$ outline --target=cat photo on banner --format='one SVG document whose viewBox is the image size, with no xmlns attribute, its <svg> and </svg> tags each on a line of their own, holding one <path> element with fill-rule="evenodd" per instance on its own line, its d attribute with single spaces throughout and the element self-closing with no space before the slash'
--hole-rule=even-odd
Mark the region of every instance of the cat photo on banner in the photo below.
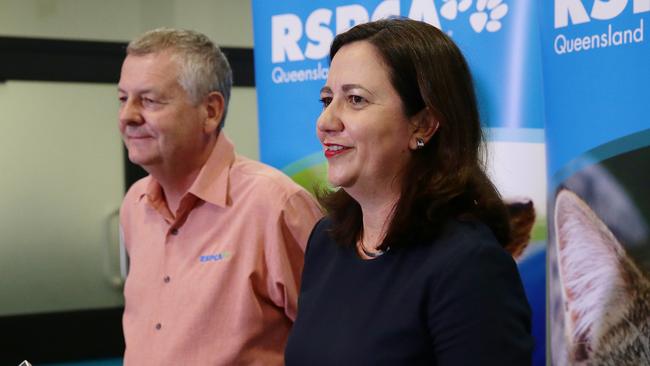
<svg viewBox="0 0 650 366">
<path fill-rule="evenodd" d="M 650 365 L 650 239 L 649 234 L 650 210 L 650 196 L 647 189 L 650 173 L 633 168 L 650 157 L 650 146 L 641 149 L 616 156 L 585 168 L 565 181 L 557 191 L 553 206 L 553 230 L 550 236 L 549 264 L 550 292 L 549 312 L 551 329 L 552 365 L 606 365 L 617 366 Z"/>
</svg>

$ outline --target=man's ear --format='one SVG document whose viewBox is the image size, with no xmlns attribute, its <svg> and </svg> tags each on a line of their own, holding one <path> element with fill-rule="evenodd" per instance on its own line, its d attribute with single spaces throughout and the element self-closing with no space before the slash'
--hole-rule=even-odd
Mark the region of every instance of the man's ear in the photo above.
<svg viewBox="0 0 650 366">
<path fill-rule="evenodd" d="M 439 122 L 432 112 L 430 108 L 426 107 L 412 117 L 410 122 L 412 129 L 411 136 L 409 142 L 409 149 L 416 150 L 427 144 L 439 128 Z"/>
<path fill-rule="evenodd" d="M 204 129 L 207 134 L 214 133 L 220 126 L 222 117 L 224 113 L 225 107 L 225 101 L 223 95 L 220 93 L 215 91 L 209 93 L 204 102 L 206 110 L 206 118 L 204 124 Z"/>
</svg>

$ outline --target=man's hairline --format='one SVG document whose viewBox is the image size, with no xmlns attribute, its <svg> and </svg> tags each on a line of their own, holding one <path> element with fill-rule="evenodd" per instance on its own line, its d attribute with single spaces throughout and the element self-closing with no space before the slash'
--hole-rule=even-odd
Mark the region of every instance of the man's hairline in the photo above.
<svg viewBox="0 0 650 366">
<path fill-rule="evenodd" d="M 172 46 L 167 46 L 167 47 L 155 50 L 140 52 L 130 51 L 128 46 L 127 49 L 127 57 L 131 56 L 136 57 L 145 57 L 151 55 L 159 55 L 168 54 L 171 60 L 175 63 L 178 68 L 178 73 L 176 81 L 179 85 L 186 93 L 191 103 L 196 106 L 200 104 L 203 99 L 213 92 L 219 92 L 215 90 L 210 91 L 204 95 L 194 98 L 190 90 L 187 90 L 181 79 L 184 77 L 185 71 L 185 64 L 182 59 L 184 57 L 179 49 Z"/>
</svg>

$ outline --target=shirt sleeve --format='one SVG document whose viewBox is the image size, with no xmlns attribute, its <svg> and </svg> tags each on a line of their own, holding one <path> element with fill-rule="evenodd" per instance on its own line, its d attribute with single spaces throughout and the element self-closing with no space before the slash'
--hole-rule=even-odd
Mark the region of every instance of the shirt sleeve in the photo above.
<svg viewBox="0 0 650 366">
<path fill-rule="evenodd" d="M 477 247 L 465 255 L 459 256 L 453 259 L 432 286 L 429 302 L 434 305 L 429 307 L 429 328 L 433 342 L 433 348 L 440 365 L 531 365 L 533 342 L 531 334 L 530 311 L 516 265 L 512 257 L 494 243 Z"/>
<path fill-rule="evenodd" d="M 304 261 L 304 253 L 308 238 L 317 221 L 322 217 L 322 213 L 314 198 L 304 190 L 300 190 L 288 197 L 279 213 L 276 220 L 272 221 L 270 230 L 274 239 L 266 244 L 272 243 L 272 247 L 266 247 L 266 257 L 268 272 L 267 284 L 270 298 L 274 304 L 283 309 L 288 318 L 294 321 L 297 313 L 297 299 L 300 287 L 300 282 Z"/>
</svg>

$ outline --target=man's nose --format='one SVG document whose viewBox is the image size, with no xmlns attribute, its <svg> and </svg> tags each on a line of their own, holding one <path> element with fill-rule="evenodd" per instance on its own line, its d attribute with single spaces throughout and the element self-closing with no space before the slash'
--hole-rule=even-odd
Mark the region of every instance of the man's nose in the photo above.
<svg viewBox="0 0 650 366">
<path fill-rule="evenodd" d="M 124 125 L 131 124 L 140 124 L 144 122 L 140 109 L 136 103 L 131 99 L 133 98 L 129 98 L 121 103 L 119 111 L 119 119 L 120 123 Z"/>
</svg>

